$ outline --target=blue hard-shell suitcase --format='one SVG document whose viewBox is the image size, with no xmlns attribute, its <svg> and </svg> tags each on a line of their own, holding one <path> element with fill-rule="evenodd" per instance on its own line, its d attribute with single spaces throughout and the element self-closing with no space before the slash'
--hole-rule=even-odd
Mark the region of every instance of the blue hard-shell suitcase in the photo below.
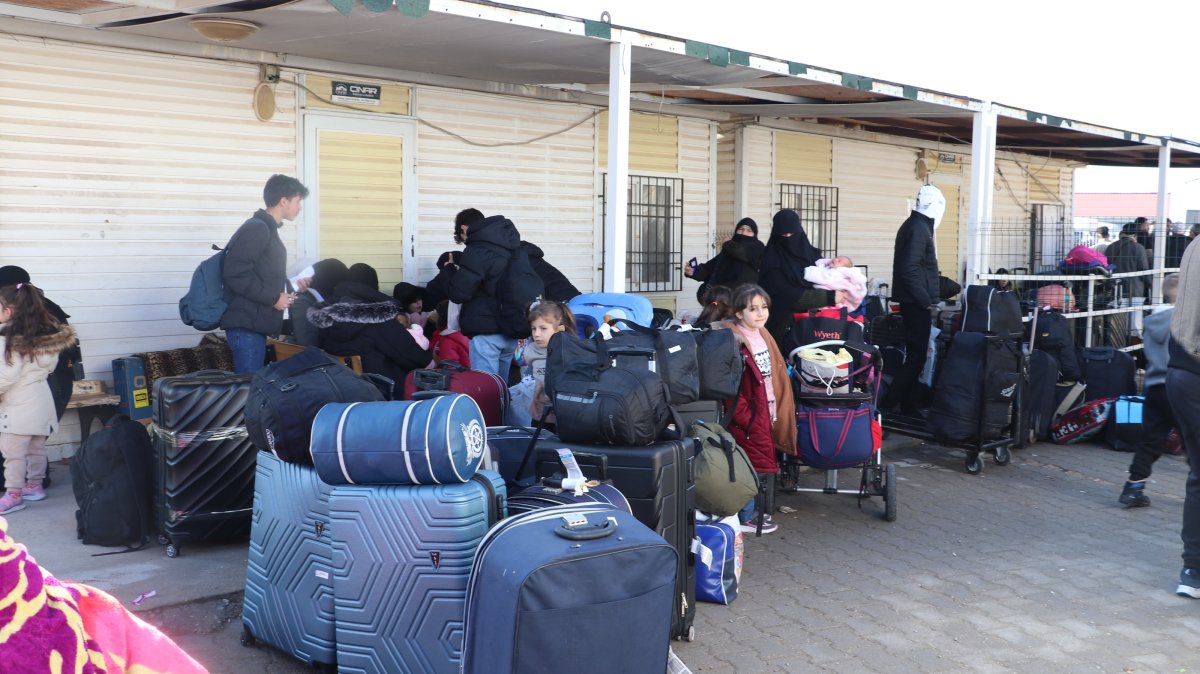
<svg viewBox="0 0 1200 674">
<path fill-rule="evenodd" d="M 650 673 L 664 671 L 668 653 L 677 556 L 674 548 L 628 513 L 600 504 L 557 506 L 510 517 L 490 532 L 479 547 L 471 573 L 464 640 L 463 674 L 525 674 L 536 672 Z"/>
<path fill-rule="evenodd" d="M 575 316 L 578 335 L 582 338 L 588 337 L 599 325 L 609 319 L 626 318 L 641 326 L 649 326 L 654 324 L 654 308 L 649 299 L 644 296 L 626 293 L 601 293 L 582 294 L 571 299 L 567 304 Z"/>
<path fill-rule="evenodd" d="M 326 404 L 313 421 L 310 451 L 320 479 L 330 484 L 432 484 L 461 483 L 470 479 L 481 463 L 486 446 L 486 428 L 480 408 L 471 397 L 461 394 L 447 394 L 421 400 Z"/>
<path fill-rule="evenodd" d="M 334 573 L 329 502 L 332 487 L 321 482 L 311 467 L 284 462 L 267 452 L 257 453 L 254 501 L 243 610 L 243 643 L 249 645 L 258 639 L 306 663 L 335 667 L 336 660 L 333 577 Z"/>
<path fill-rule="evenodd" d="M 463 484 L 415 486 L 335 486 L 330 499 L 333 541 L 337 663 L 340 674 L 455 673 L 460 668 L 467 582 L 476 548 L 491 526 L 505 516 L 505 483 L 495 471 L 480 471 Z"/>
</svg>

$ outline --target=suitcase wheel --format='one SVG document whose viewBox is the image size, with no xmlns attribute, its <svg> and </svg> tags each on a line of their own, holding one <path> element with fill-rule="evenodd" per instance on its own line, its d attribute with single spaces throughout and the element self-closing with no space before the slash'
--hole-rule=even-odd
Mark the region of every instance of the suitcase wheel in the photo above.
<svg viewBox="0 0 1200 674">
<path fill-rule="evenodd" d="M 247 625 L 243 624 L 243 628 L 240 642 L 243 647 L 254 647 L 256 644 L 256 640 Z"/>
</svg>

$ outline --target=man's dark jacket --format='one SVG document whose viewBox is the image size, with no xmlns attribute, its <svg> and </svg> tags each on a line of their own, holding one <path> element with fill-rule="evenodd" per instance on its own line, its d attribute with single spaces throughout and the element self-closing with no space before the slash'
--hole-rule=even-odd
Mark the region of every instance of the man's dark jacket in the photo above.
<svg viewBox="0 0 1200 674">
<path fill-rule="evenodd" d="M 929 307 L 939 302 L 939 274 L 934 239 L 933 219 L 914 210 L 896 233 L 893 266 L 892 301 Z"/>
<path fill-rule="evenodd" d="M 265 210 L 259 210 L 238 229 L 227 244 L 223 271 L 224 295 L 228 308 L 222 317 L 220 327 L 227 330 L 233 328 L 249 330 L 264 335 L 276 335 L 282 330 L 283 312 L 274 308 L 280 294 L 286 290 L 286 249 L 278 233 L 279 224 Z"/>
<path fill-rule="evenodd" d="M 1115 273 L 1121 273 L 1150 270 L 1147 250 L 1133 238 L 1126 236 L 1120 236 L 1117 241 L 1110 244 L 1106 250 L 1106 255 L 1110 264 L 1116 266 Z M 1123 278 L 1123 285 L 1125 289 L 1122 293 L 1122 298 L 1136 298 L 1143 297 L 1145 290 L 1144 277 Z"/>
<path fill-rule="evenodd" d="M 446 287 L 448 298 L 462 305 L 460 317 L 461 331 L 468 337 L 479 335 L 505 334 L 500 322 L 497 289 L 499 280 L 506 271 L 513 255 L 521 245 L 520 235 L 514 224 L 504 216 L 496 215 L 476 222 L 468 227 L 466 247 L 455 267 L 450 265 Z"/>
</svg>

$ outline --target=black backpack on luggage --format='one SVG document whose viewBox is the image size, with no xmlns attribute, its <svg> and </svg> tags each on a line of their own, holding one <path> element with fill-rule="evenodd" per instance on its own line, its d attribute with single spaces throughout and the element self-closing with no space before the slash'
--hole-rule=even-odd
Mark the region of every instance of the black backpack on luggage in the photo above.
<svg viewBox="0 0 1200 674">
<path fill-rule="evenodd" d="M 145 426 L 121 414 L 113 418 L 101 429 L 90 435 L 69 463 L 76 504 L 77 536 L 87 545 L 142 547 L 152 534 L 152 476 L 153 454 L 150 436 Z"/>
<path fill-rule="evenodd" d="M 260 450 L 270 452 L 283 461 L 305 465 L 313 465 L 309 449 L 313 419 L 326 403 L 372 402 L 383 400 L 384 396 L 376 385 L 317 348 L 308 347 L 296 355 L 270 364 L 254 374 L 245 406 L 245 423 L 252 443 Z"/>
<path fill-rule="evenodd" d="M 1016 296 L 1015 292 L 1002 290 L 988 286 L 972 285 L 967 288 L 964 306 L 962 330 L 968 332 L 979 332 L 1007 337 L 1020 337 L 1024 332 L 1020 303 Z"/>
</svg>

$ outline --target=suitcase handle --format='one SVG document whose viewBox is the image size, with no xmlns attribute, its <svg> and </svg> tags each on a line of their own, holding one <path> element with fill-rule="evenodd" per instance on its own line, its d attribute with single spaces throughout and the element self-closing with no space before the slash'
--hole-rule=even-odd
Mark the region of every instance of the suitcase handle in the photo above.
<svg viewBox="0 0 1200 674">
<path fill-rule="evenodd" d="M 609 517 L 602 523 L 593 525 L 589 522 L 585 525 L 565 522 L 555 529 L 556 534 L 565 539 L 577 541 L 601 539 L 611 535 L 617 530 L 618 524 L 615 518 Z"/>
</svg>

